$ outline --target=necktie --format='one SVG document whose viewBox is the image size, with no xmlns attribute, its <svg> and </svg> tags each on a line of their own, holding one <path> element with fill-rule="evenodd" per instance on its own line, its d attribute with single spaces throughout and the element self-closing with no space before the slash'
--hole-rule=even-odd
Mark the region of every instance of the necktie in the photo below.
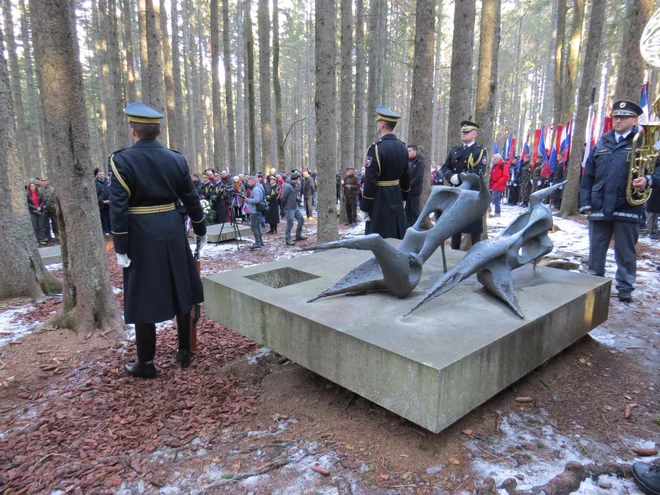
<svg viewBox="0 0 660 495">
<path fill-rule="evenodd" d="M 616 140 L 617 144 L 621 141 L 622 136 L 620 135 L 618 135 Z"/>
</svg>

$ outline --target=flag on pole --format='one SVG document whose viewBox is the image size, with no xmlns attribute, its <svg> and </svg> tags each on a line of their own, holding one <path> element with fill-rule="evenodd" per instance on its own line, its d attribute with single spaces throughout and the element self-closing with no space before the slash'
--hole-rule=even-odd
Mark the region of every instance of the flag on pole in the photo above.
<svg viewBox="0 0 660 495">
<path fill-rule="evenodd" d="M 510 137 L 509 155 L 508 160 L 510 166 L 512 164 L 515 153 L 516 142 L 516 138 L 514 137 Z"/>
<path fill-rule="evenodd" d="M 560 144 L 560 150 L 563 154 L 564 160 L 564 169 L 568 162 L 570 154 L 570 147 L 571 137 L 572 131 L 573 121 L 567 122 L 562 131 L 561 139 Z"/>
<path fill-rule="evenodd" d="M 528 144 L 529 143 L 525 142 L 522 153 L 520 159 L 521 163 L 525 161 L 524 160 L 529 153 L 530 153 L 530 149 Z"/>
<path fill-rule="evenodd" d="M 646 123 L 650 121 L 650 115 L 649 92 L 649 82 L 646 82 L 642 87 L 640 101 L 640 105 L 644 113 L 639 116 L 639 123 L 642 124 Z"/>
<path fill-rule="evenodd" d="M 499 154 L 499 152 L 498 147 L 496 142 L 494 140 L 493 147 L 493 154 Z"/>
<path fill-rule="evenodd" d="M 593 136 L 595 120 L 596 116 L 592 106 L 589 111 L 589 117 L 587 121 L 586 139 L 585 140 L 586 145 L 584 149 L 584 154 L 582 162 L 582 168 L 584 168 L 588 159 L 591 149 L 593 146 Z"/>
<path fill-rule="evenodd" d="M 535 132 L 534 144 L 531 161 L 532 171 L 535 167 L 536 159 L 538 152 L 539 147 L 539 143 L 541 139 L 541 135 L 542 131 L 538 128 Z"/>
</svg>

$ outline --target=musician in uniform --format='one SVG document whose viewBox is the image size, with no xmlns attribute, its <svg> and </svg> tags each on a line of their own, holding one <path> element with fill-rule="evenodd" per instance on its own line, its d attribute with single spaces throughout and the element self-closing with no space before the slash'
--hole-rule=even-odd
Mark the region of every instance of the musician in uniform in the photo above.
<svg viewBox="0 0 660 495">
<path fill-rule="evenodd" d="M 479 127 L 476 123 L 465 120 L 460 123 L 461 129 L 461 145 L 454 147 L 450 150 L 441 170 L 444 177 L 444 184 L 455 187 L 461 186 L 462 182 L 461 174 L 467 173 L 480 174 L 485 174 L 488 161 L 488 154 L 485 148 L 476 143 Z M 480 218 L 469 225 L 460 233 L 454 234 L 451 239 L 451 248 L 459 251 L 461 242 L 461 233 L 470 234 L 473 246 L 481 240 L 483 229 L 483 220 Z"/>
<path fill-rule="evenodd" d="M 612 112 L 613 129 L 604 134 L 592 149 L 586 162 L 580 188 L 580 211 L 588 216 L 590 241 L 588 273 L 597 276 L 604 276 L 607 251 L 613 236 L 615 241 L 614 251 L 617 267 L 615 279 L 619 300 L 623 302 L 631 302 L 636 276 L 636 244 L 638 240 L 640 226 L 643 222 L 643 205 L 631 207 L 626 197 L 632 153 L 632 144 L 634 136 L 639 132 L 638 118 L 643 112 L 640 106 L 631 101 L 621 100 L 614 103 Z M 660 181 L 660 169 L 656 168 L 654 174 L 635 178 L 631 186 L 638 192 L 642 192 L 648 187 L 655 187 Z"/>
<path fill-rule="evenodd" d="M 377 128 L 380 139 L 369 147 L 365 161 L 364 186 L 360 203 L 360 209 L 369 215 L 365 228 L 365 235 L 376 233 L 385 238 L 394 238 L 403 239 L 406 227 L 403 202 L 410 188 L 410 180 L 408 162 L 408 149 L 405 143 L 397 139 L 393 132 L 396 124 L 402 116 L 383 106 L 377 106 Z"/>
<path fill-rule="evenodd" d="M 189 366 L 191 359 L 190 336 L 192 306 L 203 302 L 203 290 L 186 235 L 181 216 L 175 208 L 175 203 L 180 199 L 187 210 L 200 247 L 206 243 L 206 229 L 199 197 L 192 182 L 188 165 L 184 156 L 173 150 L 169 150 L 156 140 L 161 131 L 160 122 L 162 114 L 141 103 L 132 103 L 124 109 L 129 121 L 134 144 L 129 148 L 115 152 L 109 158 L 109 165 L 113 173 L 113 180 L 110 187 L 110 203 L 114 244 L 118 264 L 124 268 L 124 322 L 134 324 L 138 360 L 125 365 L 125 369 L 132 377 L 155 378 L 157 373 L 154 363 L 156 340 L 155 324 L 176 317 L 178 334 L 177 359 L 184 368 Z"/>
</svg>

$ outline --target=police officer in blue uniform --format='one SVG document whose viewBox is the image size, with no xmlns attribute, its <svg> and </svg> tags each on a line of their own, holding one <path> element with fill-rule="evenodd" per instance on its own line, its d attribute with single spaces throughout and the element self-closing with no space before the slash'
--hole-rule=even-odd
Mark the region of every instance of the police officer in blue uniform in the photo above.
<svg viewBox="0 0 660 495">
<path fill-rule="evenodd" d="M 408 149 L 405 143 L 397 139 L 393 131 L 401 115 L 383 106 L 377 106 L 377 128 L 380 139 L 369 147 L 366 158 L 365 165 L 364 187 L 360 204 L 360 209 L 369 214 L 369 219 L 366 223 L 365 234 L 378 233 L 384 238 L 392 238 L 403 239 L 406 228 L 406 221 L 404 212 L 403 201 L 410 189 L 410 177 L 408 163 Z"/>
<path fill-rule="evenodd" d="M 183 368 L 190 366 L 191 357 L 190 338 L 191 320 L 190 315 L 193 305 L 203 302 L 203 290 L 186 235 L 181 215 L 174 206 L 180 200 L 186 208 L 199 243 L 203 246 L 206 242 L 206 230 L 203 211 L 184 156 L 163 146 L 156 138 L 161 134 L 160 121 L 162 114 L 141 103 L 133 103 L 124 109 L 130 123 L 134 146 L 115 152 L 109 158 L 109 166 L 114 174 L 110 188 L 112 232 L 118 264 L 124 268 L 124 322 L 135 324 L 137 361 L 126 364 L 125 369 L 130 375 L 143 378 L 154 378 L 158 375 L 153 362 L 156 348 L 155 324 L 176 317 L 178 336 L 177 358 Z"/>
<path fill-rule="evenodd" d="M 450 150 L 441 170 L 444 177 L 444 184 L 450 186 L 457 187 L 462 184 L 461 173 L 485 174 L 488 161 L 488 154 L 485 148 L 476 143 L 479 126 L 473 122 L 465 120 L 460 123 L 461 129 L 461 145 L 454 147 Z M 481 218 L 466 227 L 463 231 L 452 236 L 451 241 L 451 248 L 459 251 L 461 242 L 461 233 L 470 234 L 473 246 L 481 240 L 483 229 L 483 222 Z"/>
<path fill-rule="evenodd" d="M 613 236 L 615 241 L 614 247 L 617 270 L 615 278 L 619 300 L 623 302 L 631 302 L 636 276 L 636 244 L 638 240 L 640 226 L 643 222 L 643 206 L 631 206 L 626 200 L 633 137 L 639 132 L 638 118 L 643 112 L 640 106 L 631 101 L 621 100 L 614 104 L 612 113 L 613 129 L 603 135 L 593 148 L 586 163 L 580 188 L 580 211 L 588 215 L 589 225 L 590 247 L 588 273 L 597 276 L 604 276 L 607 251 Z M 643 192 L 647 187 L 655 187 L 660 181 L 660 169 L 656 168 L 655 174 L 635 179 L 632 186 L 639 192 Z"/>
</svg>

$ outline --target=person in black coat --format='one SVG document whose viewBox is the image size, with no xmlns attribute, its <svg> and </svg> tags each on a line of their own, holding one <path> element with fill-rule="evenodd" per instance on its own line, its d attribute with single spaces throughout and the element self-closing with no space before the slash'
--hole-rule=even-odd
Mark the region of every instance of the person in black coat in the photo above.
<svg viewBox="0 0 660 495">
<path fill-rule="evenodd" d="M 461 173 L 485 174 L 488 161 L 488 153 L 485 148 L 476 143 L 479 126 L 471 121 L 461 121 L 461 138 L 462 144 L 451 149 L 448 154 L 442 169 L 445 185 L 457 187 L 462 184 Z M 472 246 L 481 240 L 483 229 L 483 223 L 481 218 L 465 228 L 462 233 L 458 233 L 451 237 L 451 248 L 459 251 L 461 242 L 461 234 L 465 233 L 471 235 Z"/>
<path fill-rule="evenodd" d="M 191 362 L 190 332 L 192 306 L 203 302 L 203 288 L 185 232 L 185 228 L 175 204 L 181 200 L 190 218 L 200 249 L 206 244 L 206 231 L 205 220 L 199 197 L 191 180 L 189 167 L 183 155 L 162 145 L 156 139 L 160 134 L 160 113 L 141 103 L 132 103 L 125 110 L 130 122 L 134 145 L 111 155 L 109 160 L 113 173 L 113 180 L 110 187 L 110 207 L 113 229 L 113 238 L 118 264 L 124 268 L 124 321 L 135 325 L 138 360 L 124 366 L 129 375 L 145 378 L 155 378 L 157 374 L 154 362 L 156 339 L 155 324 L 176 317 L 178 336 L 177 358 L 185 369 Z"/>
<path fill-rule="evenodd" d="M 376 108 L 378 116 L 377 127 L 380 139 L 369 147 L 365 163 L 364 186 L 360 203 L 360 209 L 369 215 L 365 228 L 365 235 L 376 233 L 385 238 L 393 238 L 402 239 L 405 234 L 406 224 L 403 202 L 410 189 L 410 177 L 408 165 L 408 153 L 407 146 L 402 141 L 398 140 L 393 132 L 396 125 L 401 116 L 383 106 Z"/>
<path fill-rule="evenodd" d="M 612 114 L 614 128 L 602 136 L 592 149 L 586 162 L 580 187 L 580 211 L 588 216 L 590 241 L 588 271 L 589 275 L 604 276 L 607 253 L 612 237 L 615 242 L 614 249 L 617 268 L 615 278 L 619 300 L 623 302 L 631 302 L 636 278 L 636 246 L 638 239 L 640 226 L 643 222 L 643 205 L 631 206 L 626 199 L 633 137 L 640 131 L 637 126 L 638 118 L 643 112 L 640 106 L 633 102 L 625 100 L 621 100 L 614 103 Z M 660 169 L 656 167 L 655 174 L 634 179 L 632 187 L 640 193 L 648 187 L 656 187 L 660 181 Z"/>
<path fill-rule="evenodd" d="M 273 175 L 268 176 L 268 183 L 266 187 L 266 199 L 268 203 L 268 207 L 265 213 L 265 222 L 270 225 L 270 230 L 266 233 L 277 233 L 277 228 L 280 219 L 279 204 L 279 200 L 281 193 L 281 189 L 278 183 L 277 178 Z"/>
<path fill-rule="evenodd" d="M 44 206 L 44 202 L 43 197 L 38 188 L 35 182 L 30 182 L 27 188 L 27 203 L 34 232 L 38 243 L 43 244 L 47 243 L 44 233 L 44 220 L 45 216 L 43 212 Z"/>
<path fill-rule="evenodd" d="M 105 180 L 105 173 L 97 168 L 95 171 L 95 181 L 97 200 L 101 219 L 102 229 L 104 236 L 109 236 L 111 229 L 111 223 L 109 209 L 109 190 Z"/>
<path fill-rule="evenodd" d="M 420 200 L 422 192 L 424 177 L 424 172 L 425 166 L 423 157 L 417 154 L 417 145 L 408 145 L 409 168 L 410 182 L 410 190 L 408 193 L 405 209 L 406 222 L 408 227 L 414 226 L 420 214 Z"/>
<path fill-rule="evenodd" d="M 646 229 L 651 240 L 659 240 L 659 227 L 658 223 L 660 218 L 660 187 L 656 187 L 652 189 L 650 197 L 645 206 L 646 212 Z M 656 162 L 656 171 L 660 169 L 660 155 Z"/>
</svg>

